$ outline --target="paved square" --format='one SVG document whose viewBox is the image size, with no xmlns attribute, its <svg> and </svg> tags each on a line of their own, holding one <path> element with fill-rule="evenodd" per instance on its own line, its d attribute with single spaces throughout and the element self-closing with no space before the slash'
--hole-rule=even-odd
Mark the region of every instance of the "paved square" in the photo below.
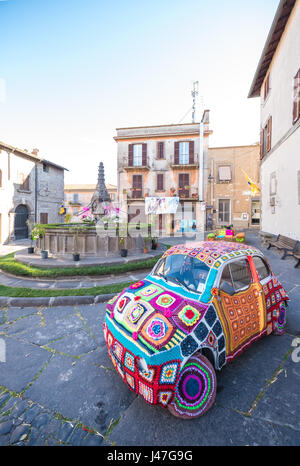
<svg viewBox="0 0 300 466">
<path fill-rule="evenodd" d="M 300 334 L 300 270 L 293 269 L 294 261 L 288 258 L 283 262 L 275 250 L 268 251 L 259 245 L 255 237 L 251 238 L 251 243 L 261 248 L 269 259 L 274 272 L 285 287 L 291 299 L 288 311 L 288 322 L 286 334 L 281 337 L 272 336 L 263 338 L 243 353 L 240 357 L 217 374 L 218 390 L 215 405 L 206 415 L 195 420 L 185 421 L 174 418 L 163 408 L 149 406 L 139 397 L 130 391 L 115 371 L 106 352 L 102 330 L 105 308 L 105 304 L 46 308 L 38 307 L 1 309 L 0 314 L 0 337 L 6 346 L 6 362 L 0 362 L 0 445 L 109 445 L 113 442 L 117 445 L 169 445 L 173 446 L 210 445 L 300 445 L 300 364 L 292 360 L 293 342 Z"/>
</svg>

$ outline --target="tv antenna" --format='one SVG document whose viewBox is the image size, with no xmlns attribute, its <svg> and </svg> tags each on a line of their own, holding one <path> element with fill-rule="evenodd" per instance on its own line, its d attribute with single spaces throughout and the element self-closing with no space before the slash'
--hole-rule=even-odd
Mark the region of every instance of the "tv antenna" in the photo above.
<svg viewBox="0 0 300 466">
<path fill-rule="evenodd" d="M 195 123 L 196 104 L 196 97 L 198 96 L 199 92 L 199 83 L 198 81 L 194 81 L 193 84 L 193 89 L 191 93 L 191 94 L 193 98 L 192 116 L 192 122 Z"/>
</svg>

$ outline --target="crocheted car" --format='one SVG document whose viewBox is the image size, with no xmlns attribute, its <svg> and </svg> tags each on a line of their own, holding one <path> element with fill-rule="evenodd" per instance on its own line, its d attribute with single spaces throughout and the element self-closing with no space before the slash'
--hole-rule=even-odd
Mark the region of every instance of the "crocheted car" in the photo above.
<svg viewBox="0 0 300 466">
<path fill-rule="evenodd" d="M 288 297 L 284 289 L 273 273 L 268 261 L 258 249 L 242 244 L 217 241 L 185 244 L 173 247 L 165 252 L 152 271 L 145 279 L 133 284 L 108 302 L 103 326 L 105 339 L 110 357 L 116 370 L 131 390 L 144 397 L 146 402 L 168 408 L 173 415 L 185 419 L 201 416 L 213 405 L 216 394 L 216 370 L 220 370 L 254 342 L 264 336 L 272 333 L 278 335 L 283 334 L 286 323 L 286 312 Z"/>
</svg>

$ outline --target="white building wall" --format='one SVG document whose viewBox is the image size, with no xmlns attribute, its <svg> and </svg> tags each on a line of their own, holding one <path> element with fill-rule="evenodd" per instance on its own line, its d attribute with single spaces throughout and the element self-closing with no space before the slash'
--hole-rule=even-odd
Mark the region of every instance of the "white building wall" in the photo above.
<svg viewBox="0 0 300 466">
<path fill-rule="evenodd" d="M 263 100 L 263 85 L 261 89 L 261 126 L 264 127 L 269 117 L 272 116 L 272 149 L 262 160 L 261 167 L 262 213 L 262 230 L 276 235 L 281 234 L 300 240 L 300 208 L 298 194 L 297 172 L 300 168 L 300 131 L 299 122 L 294 127 L 292 122 L 293 110 L 293 96 L 294 78 L 300 67 L 300 0 L 297 0 L 269 69 L 270 79 L 270 92 L 265 102 Z M 277 187 L 276 195 L 271 196 L 270 189 L 270 178 L 273 173 L 276 173 Z M 271 197 L 275 205 L 271 206 Z"/>
</svg>

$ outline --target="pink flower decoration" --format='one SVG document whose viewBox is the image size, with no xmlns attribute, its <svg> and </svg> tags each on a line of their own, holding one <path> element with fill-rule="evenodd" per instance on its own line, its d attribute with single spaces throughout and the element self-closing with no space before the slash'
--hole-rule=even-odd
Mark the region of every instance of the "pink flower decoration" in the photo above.
<svg viewBox="0 0 300 466">
<path fill-rule="evenodd" d="M 138 339 L 138 333 L 137 332 L 133 332 L 132 336 L 133 340 L 137 341 Z"/>
<path fill-rule="evenodd" d="M 115 318 L 114 317 L 114 312 L 112 311 L 110 315 L 111 319 Z"/>
</svg>

